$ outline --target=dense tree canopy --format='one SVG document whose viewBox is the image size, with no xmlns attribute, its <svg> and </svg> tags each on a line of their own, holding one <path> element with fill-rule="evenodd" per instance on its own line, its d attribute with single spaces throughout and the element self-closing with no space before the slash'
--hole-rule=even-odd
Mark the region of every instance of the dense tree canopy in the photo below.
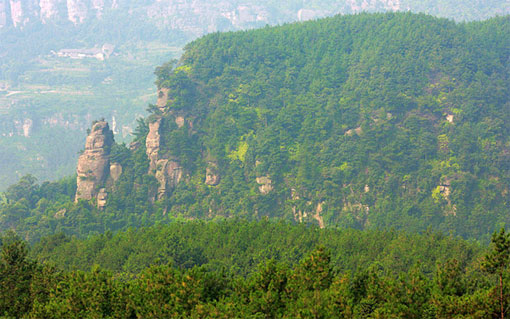
<svg viewBox="0 0 510 319">
<path fill-rule="evenodd" d="M 421 14 L 392 13 L 343 16 L 250 31 L 211 34 L 188 44 L 179 63 L 168 63 L 157 69 L 157 86 L 169 89 L 169 101 L 164 110 L 148 107 L 153 113 L 138 127 L 133 150 L 121 145 L 113 146 L 111 158 L 122 164 L 123 174 L 111 192 L 105 211 L 97 211 L 92 203 L 73 204 L 71 180 L 37 186 L 26 178 L 10 188 L 0 207 L 0 229 L 14 228 L 33 239 L 60 231 L 82 235 L 170 221 L 174 218 L 205 218 L 238 216 L 257 219 L 265 216 L 332 226 L 359 228 L 405 228 L 410 231 L 425 231 L 428 227 L 489 242 L 491 232 L 509 223 L 508 208 L 510 101 L 510 18 L 502 17 L 480 22 L 458 23 Z M 163 197 L 154 203 L 149 199 L 159 183 L 149 172 L 145 144 L 149 123 L 159 118 L 161 122 L 161 140 L 159 153 L 175 159 L 184 170 L 184 178 L 175 188 L 167 188 Z M 204 180 L 210 165 L 221 180 L 217 186 L 205 185 Z M 30 186 L 22 199 L 16 191 L 26 187 Z M 183 117 L 183 125 L 176 125 L 177 117 Z M 269 191 L 260 191 L 265 182 Z"/>
<path fill-rule="evenodd" d="M 314 227 L 264 222 L 254 223 L 232 220 L 221 222 L 191 222 L 128 232 L 112 236 L 108 234 L 86 240 L 79 240 L 58 236 L 45 239 L 32 252 L 39 262 L 30 260 L 24 243 L 11 234 L 1 239 L 2 251 L 0 258 L 0 314 L 7 317 L 52 318 L 357 318 L 497 318 L 500 314 L 498 275 L 486 271 L 484 264 L 492 262 L 490 256 L 501 253 L 498 243 L 498 234 L 494 234 L 494 245 L 483 258 L 484 248 L 440 234 L 410 235 L 394 232 L 323 230 Z M 508 263 L 501 270 L 503 275 L 501 304 L 505 315 L 508 307 Z M 132 267 L 138 262 L 139 269 L 119 267 L 128 246 L 133 249 L 129 258 Z M 85 270 L 64 269 L 86 264 L 89 257 L 98 261 L 108 270 L 97 265 L 87 266 Z M 216 254 L 213 260 L 192 260 L 197 254 L 196 247 L 203 248 L 197 253 Z M 174 259 L 156 261 L 150 266 L 144 266 L 152 254 L 164 257 L 173 255 Z M 157 252 L 146 238 L 172 245 Z M 202 230 L 206 239 L 214 233 L 219 240 L 206 244 L 199 235 Z M 272 252 L 266 252 L 258 246 L 267 240 L 275 242 L 266 245 Z M 59 263 L 59 268 L 51 266 L 46 256 Z M 321 241 L 330 245 L 312 246 Z M 194 246 L 193 239 L 201 242 Z"/>
</svg>

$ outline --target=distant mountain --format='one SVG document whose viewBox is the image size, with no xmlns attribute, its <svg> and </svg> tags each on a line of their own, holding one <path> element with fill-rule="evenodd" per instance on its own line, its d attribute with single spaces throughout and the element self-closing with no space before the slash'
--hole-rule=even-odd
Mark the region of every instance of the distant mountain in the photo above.
<svg viewBox="0 0 510 319">
<path fill-rule="evenodd" d="M 105 121 L 98 121 L 92 126 L 78 164 L 76 183 L 70 179 L 39 187 L 29 177 L 8 189 L 0 215 L 1 229 L 16 228 L 34 238 L 46 233 L 61 230 L 82 234 L 168 220 L 174 217 L 210 219 L 216 216 L 258 218 L 271 217 L 318 224 L 321 228 L 331 225 L 358 228 L 398 228 L 419 232 L 430 227 L 467 237 L 487 240 L 494 229 L 508 224 L 510 141 L 510 16 L 480 22 L 458 23 L 421 14 L 387 13 L 341 16 L 250 31 L 211 34 L 189 43 L 180 61 L 167 63 L 156 69 L 158 92 L 158 101 L 148 109 L 151 115 L 137 124 L 134 141 L 127 145 L 113 143 L 111 128 Z"/>
<path fill-rule="evenodd" d="M 346 14 L 364 11 L 406 11 L 423 12 L 459 20 L 477 20 L 510 12 L 509 1 L 476 1 L 358 0 L 339 1 L 323 0 L 308 1 L 296 0 L 284 1 L 264 0 L 260 1 L 146 0 L 0 0 L 0 115 L 0 148 L 4 151 L 0 155 L 0 191 L 15 182 L 24 174 L 32 173 L 42 180 L 55 179 L 71 173 L 86 129 L 90 125 L 91 119 L 104 118 L 110 121 L 118 140 L 130 140 L 132 131 L 136 125 L 135 119 L 146 114 L 144 110 L 148 102 L 155 102 L 152 70 L 159 64 L 179 56 L 181 47 L 189 41 L 209 32 L 248 29 L 291 22 L 308 20 L 340 13 Z M 111 58 L 104 60 L 96 60 L 97 55 L 87 53 L 97 51 L 105 45 L 115 47 Z"/>
<path fill-rule="evenodd" d="M 500 0 L 482 1 L 464 1 L 370 0 L 352 0 L 336 1 L 326 0 L 304 1 L 299 0 L 283 1 L 264 0 L 260 1 L 239 1 L 231 0 L 213 1 L 197 0 L 193 1 L 173 0 L 156 1 L 152 0 L 66 0 L 0 0 L 0 27 L 13 26 L 17 28 L 23 28 L 31 23 L 39 22 L 49 24 L 70 22 L 76 25 L 107 17 L 111 14 L 118 14 L 125 17 L 132 16 L 140 16 L 168 25 L 172 28 L 190 32 L 197 35 L 212 31 L 223 30 L 229 27 L 242 28 L 263 24 L 272 24 L 290 21 L 310 19 L 338 13 L 350 13 L 379 10 L 425 12 L 430 14 L 462 20 L 484 19 L 490 16 L 506 14 L 510 12 L 510 3 Z"/>
</svg>

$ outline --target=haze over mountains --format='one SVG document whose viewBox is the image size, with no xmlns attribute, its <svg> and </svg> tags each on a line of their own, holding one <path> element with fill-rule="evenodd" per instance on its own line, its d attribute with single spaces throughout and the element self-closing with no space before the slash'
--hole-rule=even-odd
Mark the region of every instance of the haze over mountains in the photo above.
<svg viewBox="0 0 510 319">
<path fill-rule="evenodd" d="M 506 1 L 465 1 L 461 3 L 450 1 L 382 0 L 370 0 L 328 1 L 324 0 L 306 1 L 273 1 L 269 0 L 259 1 L 203 1 L 167 0 L 159 1 L 147 0 L 141 1 L 119 0 L 1 0 L 0 4 L 0 27 L 12 26 L 22 28 L 31 23 L 40 22 L 45 23 L 64 23 L 68 21 L 74 24 L 83 24 L 95 19 L 100 19 L 106 14 L 117 11 L 126 16 L 141 16 L 158 21 L 156 23 L 169 25 L 173 28 L 199 35 L 208 32 L 228 29 L 229 27 L 244 28 L 260 24 L 274 24 L 289 21 L 302 20 L 340 13 L 353 13 L 361 11 L 383 10 L 424 12 L 440 16 L 463 20 L 481 19 L 498 14 L 508 13 L 509 5 Z"/>
<path fill-rule="evenodd" d="M 4 189 L 27 173 L 33 174 L 41 180 L 53 179 L 71 174 L 85 135 L 85 131 L 93 119 L 105 118 L 109 121 L 118 140 L 130 141 L 136 118 L 144 115 L 147 104 L 156 100 L 152 71 L 156 66 L 180 55 L 182 46 L 190 40 L 209 32 L 244 29 L 317 18 L 338 13 L 351 13 L 363 11 L 417 11 L 460 20 L 473 20 L 510 12 L 508 1 L 420 1 L 408 0 L 360 1 L 199 1 L 55 0 L 0 0 L 0 146 L 2 150 L 0 154 L 0 189 Z M 112 53 L 104 56 L 104 46 L 112 48 Z"/>
<path fill-rule="evenodd" d="M 0 111 L 0 164 L 15 177 L 22 169 L 33 170 L 37 161 L 54 178 L 66 170 L 55 171 L 63 161 L 49 161 L 46 156 L 79 155 L 66 146 L 80 133 L 87 138 L 74 166 L 77 174 L 42 184 L 29 174 L 0 193 L 0 317 L 13 318 L 369 318 L 503 318 L 510 305 L 510 234 L 505 231 L 510 222 L 510 14 L 481 21 L 462 22 L 409 12 L 364 13 L 338 16 L 245 31 L 211 33 L 187 43 L 179 60 L 180 45 L 190 34 L 148 21 L 146 14 L 132 14 L 127 21 L 107 9 L 99 20 L 97 7 L 82 6 L 83 23 L 74 23 L 64 14 L 60 23 L 29 22 L 0 29 L 2 44 Z M 147 105 L 146 115 L 132 123 L 141 105 Z M 163 58 L 154 72 L 151 65 Z M 132 129 L 133 140 L 125 143 Z"/>
<path fill-rule="evenodd" d="M 477 22 L 459 23 L 422 14 L 398 13 L 341 16 L 248 31 L 209 34 L 188 44 L 181 58 L 156 68 L 158 100 L 148 107 L 149 116 L 138 121 L 133 142 L 122 145 L 114 135 L 112 121 L 95 121 L 89 131 L 84 150 L 74 165 L 78 176 L 38 187 L 30 177 L 8 189 L 0 220 L 0 227 L 15 229 L 32 239 L 61 230 L 78 234 L 167 221 L 176 216 L 187 218 L 243 217 L 249 219 L 268 217 L 327 226 L 338 225 L 355 228 L 393 228 L 421 231 L 431 227 L 467 237 L 487 240 L 494 229 L 510 222 L 507 214 L 509 170 L 510 90 L 508 83 L 510 76 L 510 21 L 508 16 Z"/>
</svg>

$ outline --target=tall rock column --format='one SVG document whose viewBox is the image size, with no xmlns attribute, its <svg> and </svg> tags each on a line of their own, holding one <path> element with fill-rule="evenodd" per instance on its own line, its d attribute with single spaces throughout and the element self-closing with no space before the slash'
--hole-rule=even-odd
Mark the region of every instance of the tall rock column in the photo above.
<svg viewBox="0 0 510 319">
<path fill-rule="evenodd" d="M 146 138 L 146 153 L 150 162 L 149 169 L 149 173 L 155 176 L 158 182 L 157 195 L 157 199 L 163 198 L 167 190 L 175 187 L 183 178 L 183 169 L 178 160 L 175 158 L 166 154 L 161 154 L 161 140 L 160 129 L 163 118 L 159 117 L 153 122 L 149 124 L 149 132 Z"/>
<path fill-rule="evenodd" d="M 104 184 L 109 174 L 110 164 L 109 156 L 111 147 L 114 143 L 113 134 L 109 127 L 108 123 L 104 121 L 99 121 L 93 125 L 90 133 L 87 137 L 84 151 L 79 158 L 77 168 L 77 188 L 75 201 L 82 199 L 89 200 L 95 198 Z"/>
</svg>

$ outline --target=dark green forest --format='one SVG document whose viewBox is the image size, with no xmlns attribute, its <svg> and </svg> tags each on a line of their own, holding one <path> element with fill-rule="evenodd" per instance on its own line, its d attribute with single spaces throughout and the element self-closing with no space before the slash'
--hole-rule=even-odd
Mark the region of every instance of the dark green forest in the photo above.
<svg viewBox="0 0 510 319">
<path fill-rule="evenodd" d="M 286 318 L 499 318 L 501 305 L 507 310 L 510 293 L 507 267 L 510 250 L 510 237 L 503 230 L 493 235 L 493 244 L 487 249 L 460 239 L 433 232 L 420 235 L 391 231 L 366 231 L 330 229 L 265 221 L 249 222 L 232 219 L 214 222 L 195 221 L 147 228 L 116 234 L 107 233 L 81 240 L 61 234 L 47 237 L 31 248 L 11 232 L 1 238 L 0 273 L 0 315 L 9 318 Z M 499 273 L 503 278 L 500 287 Z"/>
</svg>

